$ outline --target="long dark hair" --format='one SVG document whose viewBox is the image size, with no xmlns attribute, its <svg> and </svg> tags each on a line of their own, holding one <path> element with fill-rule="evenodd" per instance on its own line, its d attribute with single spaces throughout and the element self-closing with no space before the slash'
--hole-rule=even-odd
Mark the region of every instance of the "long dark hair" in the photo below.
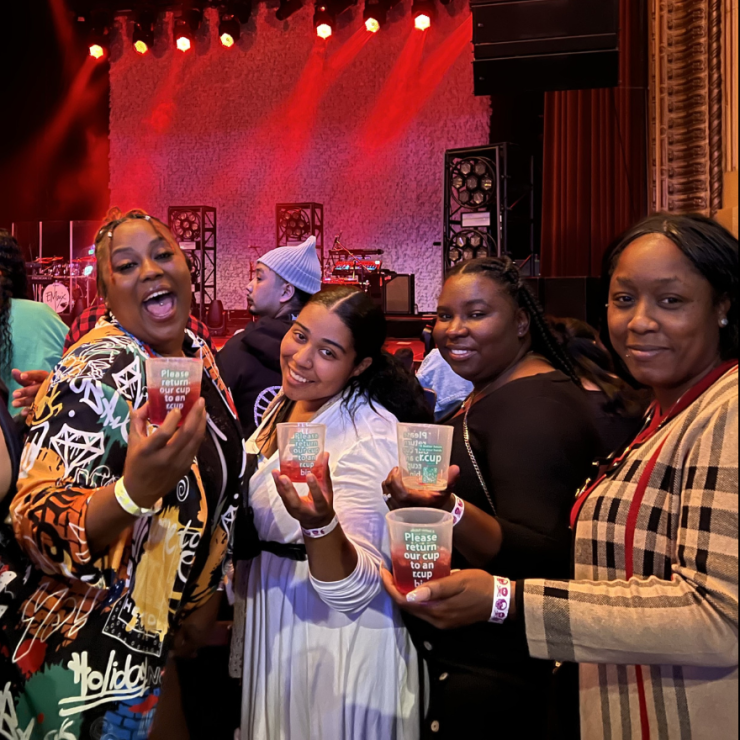
<svg viewBox="0 0 740 740">
<path fill-rule="evenodd" d="M 555 338 L 563 349 L 570 357 L 580 377 L 592 383 L 606 395 L 608 400 L 603 409 L 608 413 L 633 418 L 641 416 L 646 409 L 649 399 L 646 393 L 639 392 L 618 376 L 612 356 L 600 340 L 598 331 L 586 322 L 571 318 L 561 318 L 547 317 L 548 324 Z"/>
<path fill-rule="evenodd" d="M 23 256 L 16 240 L 6 229 L 0 229 L 0 367 L 1 371 L 7 371 L 12 360 L 13 344 L 10 323 L 11 302 L 12 298 L 23 299 L 27 298 L 28 282 Z"/>
<path fill-rule="evenodd" d="M 415 378 L 408 373 L 398 360 L 383 349 L 387 336 L 387 326 L 383 311 L 375 305 L 367 294 L 350 286 L 332 286 L 321 291 L 309 300 L 308 305 L 320 305 L 337 315 L 352 334 L 357 365 L 367 358 L 373 359 L 370 367 L 357 377 L 351 379 L 346 389 L 344 402 L 353 416 L 363 399 L 382 406 L 402 422 L 432 423 L 433 419 L 431 411 L 426 403 L 421 386 Z"/>
<path fill-rule="evenodd" d="M 634 242 L 645 235 L 659 234 L 671 240 L 691 262 L 701 275 L 711 284 L 717 302 L 730 299 L 731 306 L 727 316 L 729 323 L 727 327 L 721 329 L 721 352 L 723 360 L 738 360 L 739 325 L 738 320 L 738 240 L 719 223 L 702 215 L 694 214 L 687 215 L 657 214 L 646 219 L 631 228 L 617 239 L 605 256 L 602 275 L 604 295 L 608 296 L 610 283 L 622 253 Z M 607 346 L 611 347 L 606 321 L 603 338 Z"/>
<path fill-rule="evenodd" d="M 515 263 L 509 257 L 479 258 L 462 264 L 449 273 L 448 279 L 461 275 L 482 275 L 494 281 L 507 292 L 516 305 L 527 313 L 530 318 L 530 331 L 532 342 L 532 349 L 547 359 L 554 367 L 565 374 L 581 387 L 581 381 L 569 356 L 557 342 L 548 325 L 542 307 L 523 280 Z"/>
</svg>

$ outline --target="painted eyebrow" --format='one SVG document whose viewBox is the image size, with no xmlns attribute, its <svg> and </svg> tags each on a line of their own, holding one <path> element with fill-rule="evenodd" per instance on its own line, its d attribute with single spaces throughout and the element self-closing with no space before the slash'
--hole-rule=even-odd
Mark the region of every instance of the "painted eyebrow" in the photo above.
<svg viewBox="0 0 740 740">
<path fill-rule="evenodd" d="M 684 281 L 677 276 L 673 276 L 675 277 L 671 277 L 656 279 L 651 282 L 655 284 L 665 285 L 677 283 L 684 284 Z M 627 278 L 621 277 L 617 277 L 615 282 L 625 285 L 635 285 L 634 281 Z"/>
<path fill-rule="evenodd" d="M 329 339 L 323 339 L 321 341 L 338 349 L 344 354 L 347 354 L 347 350 L 340 344 Z M 311 331 L 304 325 L 297 321 L 294 324 L 301 328 L 303 332 L 309 336 L 311 336 Z"/>
<path fill-rule="evenodd" d="M 464 303 L 463 306 L 467 308 L 478 305 L 482 306 L 489 307 L 489 305 L 485 299 L 474 299 Z M 438 308 L 438 311 L 445 310 L 450 310 L 449 307 L 440 305 Z"/>
<path fill-rule="evenodd" d="M 117 254 L 135 251 L 134 247 L 122 245 L 114 248 L 111 252 L 111 257 Z M 152 239 L 148 245 L 150 248 L 159 245 L 163 243 L 168 244 L 167 240 L 163 236 L 159 236 Z"/>
</svg>

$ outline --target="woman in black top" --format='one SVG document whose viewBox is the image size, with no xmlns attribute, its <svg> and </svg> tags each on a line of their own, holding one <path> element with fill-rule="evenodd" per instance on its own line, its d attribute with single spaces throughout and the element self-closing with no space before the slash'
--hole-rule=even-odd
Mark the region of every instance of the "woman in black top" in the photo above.
<svg viewBox="0 0 740 740">
<path fill-rule="evenodd" d="M 549 578 L 570 572 L 569 514 L 576 494 L 600 450 L 590 411 L 573 366 L 552 337 L 536 301 L 522 282 L 516 267 L 508 258 L 471 261 L 453 272 L 446 282 L 440 300 L 435 338 L 442 354 L 457 373 L 474 384 L 474 392 L 452 423 L 456 431 L 453 445 L 456 480 L 452 487 L 465 502 L 465 514 L 455 529 L 455 569 L 482 569 L 514 579 L 534 574 Z M 421 737 L 458 739 L 493 737 L 497 730 L 532 739 L 549 737 L 548 708 L 552 685 L 553 664 L 529 659 L 525 638 L 516 626 L 481 624 L 447 632 L 410 616 L 409 627 L 428 668 L 429 708 Z M 385 485 L 391 507 L 424 506 L 452 509 L 453 501 L 450 491 L 439 494 L 404 490 L 398 470 L 394 470 Z M 575 685 L 561 710 L 575 716 Z M 386 575 L 386 587 L 397 596 L 391 579 Z"/>
</svg>

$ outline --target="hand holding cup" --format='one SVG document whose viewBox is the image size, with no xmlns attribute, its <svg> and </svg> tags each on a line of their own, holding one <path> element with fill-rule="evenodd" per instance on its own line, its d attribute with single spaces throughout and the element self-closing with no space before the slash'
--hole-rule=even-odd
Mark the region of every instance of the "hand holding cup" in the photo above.
<svg viewBox="0 0 740 740">
<path fill-rule="evenodd" d="M 446 490 L 442 491 L 411 489 L 406 487 L 400 468 L 394 468 L 382 486 L 387 505 L 392 510 L 415 507 L 451 510 L 451 499 L 454 486 L 460 474 L 460 468 L 456 466 L 450 466 L 448 476 L 448 486 Z"/>
<path fill-rule="evenodd" d="M 188 472 L 205 436 L 207 420 L 205 401 L 201 398 L 195 404 L 181 425 L 182 412 L 178 409 L 169 412 L 163 424 L 147 436 L 147 420 L 149 416 L 148 403 L 131 414 L 127 455 L 124 470 L 124 484 L 130 496 L 139 507 L 146 509 L 154 507 L 159 500 L 171 492 Z"/>
<path fill-rule="evenodd" d="M 300 496 L 290 478 L 277 470 L 272 472 L 277 490 L 289 514 L 300 523 L 301 527 L 306 530 L 323 528 L 327 526 L 334 520 L 335 514 L 333 503 L 334 495 L 329 466 L 329 453 L 323 453 L 316 467 L 322 472 L 318 475 L 309 472 L 306 479 L 309 491 L 307 496 Z"/>
</svg>

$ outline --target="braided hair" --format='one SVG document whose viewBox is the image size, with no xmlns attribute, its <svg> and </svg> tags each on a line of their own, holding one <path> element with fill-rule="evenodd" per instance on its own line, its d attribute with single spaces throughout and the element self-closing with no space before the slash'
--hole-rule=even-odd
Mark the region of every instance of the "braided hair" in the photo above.
<svg viewBox="0 0 740 740">
<path fill-rule="evenodd" d="M 15 238 L 6 229 L 0 229 L 0 370 L 7 372 L 12 361 L 13 343 L 10 322 L 11 302 L 13 298 L 22 299 L 27 298 L 28 282 L 24 259 L 20 248 Z"/>
<path fill-rule="evenodd" d="M 100 264 L 103 247 L 106 246 L 110 249 L 116 228 L 125 222 L 133 220 L 146 220 L 161 237 L 169 242 L 175 241 L 169 229 L 162 221 L 140 209 L 133 209 L 123 214 L 118 208 L 113 208 L 108 212 L 105 222 L 98 231 L 95 238 L 95 255 L 98 266 L 97 275 L 97 286 L 98 294 L 104 301 L 107 297 L 107 290 L 103 278 L 103 272 L 100 268 Z"/>
<path fill-rule="evenodd" d="M 561 371 L 581 388 L 582 384 L 573 362 L 554 337 L 550 329 L 541 306 L 521 277 L 518 267 L 508 256 L 478 259 L 466 262 L 458 266 L 448 274 L 448 278 L 464 275 L 481 275 L 493 280 L 507 293 L 518 307 L 526 312 L 530 319 L 530 332 L 533 350 L 547 359 L 554 368 Z"/>
</svg>

